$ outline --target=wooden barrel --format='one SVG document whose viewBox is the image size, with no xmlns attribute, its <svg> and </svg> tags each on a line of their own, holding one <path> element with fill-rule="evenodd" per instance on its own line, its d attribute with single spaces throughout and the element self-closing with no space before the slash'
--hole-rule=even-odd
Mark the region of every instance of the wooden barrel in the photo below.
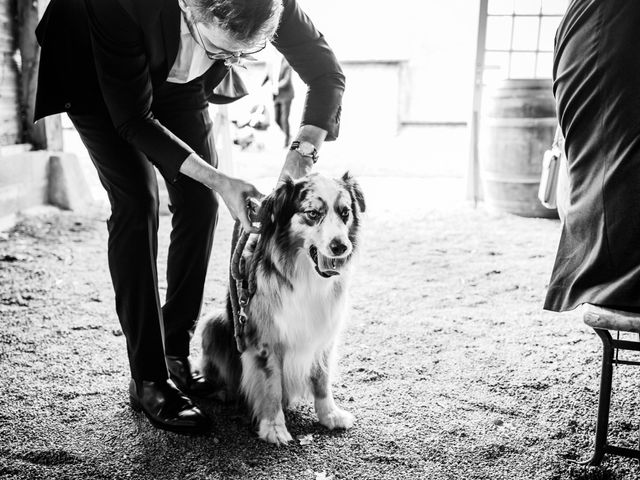
<svg viewBox="0 0 640 480">
<path fill-rule="evenodd" d="M 551 147 L 557 123 L 551 79 L 508 79 L 490 86 L 484 95 L 480 124 L 479 147 L 479 157 L 484 198 L 487 206 L 506 212 L 527 217 L 557 218 L 557 211 L 545 208 L 538 199 L 538 193 L 544 152 Z"/>
</svg>

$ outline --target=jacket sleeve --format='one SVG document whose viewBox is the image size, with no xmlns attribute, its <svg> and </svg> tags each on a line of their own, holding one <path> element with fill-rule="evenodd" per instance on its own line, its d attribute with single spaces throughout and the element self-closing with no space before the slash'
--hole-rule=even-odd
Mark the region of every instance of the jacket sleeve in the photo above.
<svg viewBox="0 0 640 480">
<path fill-rule="evenodd" d="M 308 87 L 307 95 L 301 125 L 312 125 L 322 128 L 328 132 L 326 140 L 335 140 L 339 133 L 340 118 L 342 98 L 345 86 L 345 78 L 341 68 L 334 54 L 321 33 L 317 31 L 310 19 L 301 9 L 295 0 L 283 0 L 284 8 L 280 24 L 273 42 L 274 46 L 283 54 L 293 69 L 297 72 Z"/>
<path fill-rule="evenodd" d="M 177 179 L 181 164 L 193 150 L 154 118 L 151 109 L 153 95 L 151 81 L 141 28 L 117 1 L 93 0 L 86 0 L 88 18 L 93 54 L 100 87 L 113 124 L 120 136 L 147 156 L 167 180 L 173 181 Z"/>
</svg>

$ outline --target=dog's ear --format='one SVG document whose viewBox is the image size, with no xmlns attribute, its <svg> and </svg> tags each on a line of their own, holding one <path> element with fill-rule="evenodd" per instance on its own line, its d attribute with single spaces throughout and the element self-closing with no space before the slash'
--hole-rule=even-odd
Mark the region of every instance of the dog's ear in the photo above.
<svg viewBox="0 0 640 480">
<path fill-rule="evenodd" d="M 358 205 L 361 212 L 365 212 L 366 206 L 363 192 L 359 184 L 353 176 L 352 176 L 348 170 L 342 177 L 342 180 L 346 186 L 350 193 L 352 197 Z"/>
<path fill-rule="evenodd" d="M 287 223 L 293 214 L 292 202 L 295 191 L 295 184 L 294 180 L 290 178 L 286 178 L 274 191 L 263 200 L 259 214 L 262 230 L 266 232 L 270 228 L 280 224 Z"/>
</svg>

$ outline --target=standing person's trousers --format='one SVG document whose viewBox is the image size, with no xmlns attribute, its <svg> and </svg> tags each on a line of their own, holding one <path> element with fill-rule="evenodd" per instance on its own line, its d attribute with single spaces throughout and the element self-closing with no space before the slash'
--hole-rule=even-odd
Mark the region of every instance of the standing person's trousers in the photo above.
<svg viewBox="0 0 640 480">
<path fill-rule="evenodd" d="M 132 377 L 136 380 L 158 381 L 168 378 L 165 355 L 188 356 L 190 339 L 200 311 L 206 274 L 217 217 L 218 203 L 215 193 L 200 183 L 182 175 L 173 183 L 166 181 L 173 220 L 167 264 L 167 287 L 166 300 L 163 306 L 159 297 L 157 272 L 158 188 L 156 174 L 150 161 L 117 134 L 105 106 L 90 113 L 69 115 L 87 149 L 111 203 L 111 215 L 108 221 L 108 262 L 114 288 L 117 314 L 126 339 Z M 186 143 L 209 164 L 217 165 L 211 122 L 201 80 L 197 79 L 187 84 L 166 84 L 155 90 L 152 110 L 156 119 Z"/>
<path fill-rule="evenodd" d="M 281 130 L 285 136 L 285 146 L 288 146 L 291 137 L 290 132 L 290 124 L 289 119 L 292 100 L 276 100 L 274 102 L 275 118 L 276 122 Z"/>
</svg>

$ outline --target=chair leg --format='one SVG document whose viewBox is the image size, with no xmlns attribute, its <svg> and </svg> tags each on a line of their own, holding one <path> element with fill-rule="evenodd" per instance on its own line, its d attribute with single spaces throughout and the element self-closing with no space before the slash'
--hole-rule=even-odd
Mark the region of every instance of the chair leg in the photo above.
<svg viewBox="0 0 640 480">
<path fill-rule="evenodd" d="M 596 429 L 595 448 L 593 456 L 588 460 L 581 463 L 591 466 L 596 466 L 600 465 L 605 453 L 607 441 L 610 406 L 612 382 L 614 349 L 612 343 L 612 337 L 608 330 L 600 329 L 594 329 L 597 335 L 601 338 L 603 345 L 603 354 L 599 397 L 598 412 Z"/>
</svg>

